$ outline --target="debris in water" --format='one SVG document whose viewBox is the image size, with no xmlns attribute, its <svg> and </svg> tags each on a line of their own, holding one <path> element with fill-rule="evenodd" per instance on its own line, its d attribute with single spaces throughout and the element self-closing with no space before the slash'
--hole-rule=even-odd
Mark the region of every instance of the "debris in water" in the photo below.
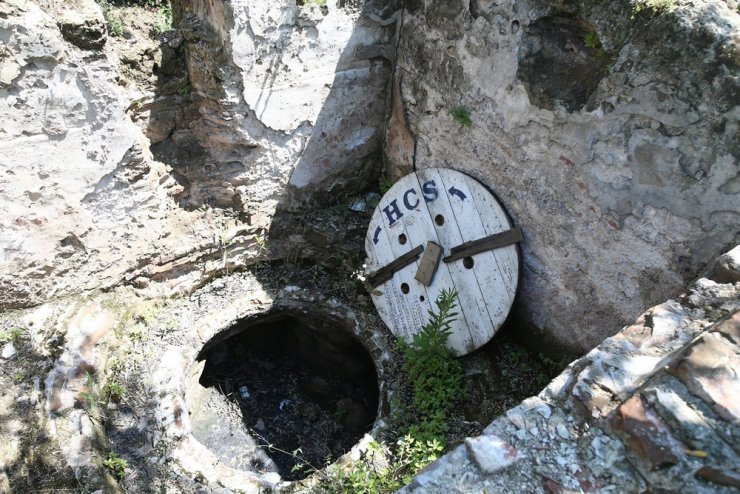
<svg viewBox="0 0 740 494">
<path fill-rule="evenodd" d="M 243 386 L 239 388 L 239 391 L 242 398 L 246 400 L 247 399 L 250 397 L 250 394 L 247 387 L 245 386 Z"/>
</svg>

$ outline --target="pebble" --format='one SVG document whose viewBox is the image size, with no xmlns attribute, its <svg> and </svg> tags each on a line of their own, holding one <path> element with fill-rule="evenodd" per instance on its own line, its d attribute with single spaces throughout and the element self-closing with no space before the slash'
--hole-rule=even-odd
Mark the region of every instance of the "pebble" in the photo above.
<svg viewBox="0 0 740 494">
<path fill-rule="evenodd" d="M 356 200 L 351 204 L 350 208 L 352 211 L 359 212 L 367 212 L 368 210 L 368 205 L 365 199 L 361 198 Z"/>
<path fill-rule="evenodd" d="M 490 435 L 465 439 L 465 446 L 469 455 L 483 472 L 489 474 L 502 469 L 510 465 L 516 461 L 518 457 L 518 453 L 515 448 L 496 436 Z"/>
<path fill-rule="evenodd" d="M 16 351 L 12 342 L 8 342 L 3 348 L 2 353 L 1 355 L 3 359 L 10 359 L 15 356 L 17 352 Z"/>
<path fill-rule="evenodd" d="M 564 439 L 568 439 L 570 438 L 570 434 L 567 428 L 562 424 L 558 424 L 556 428 L 556 430 L 559 436 Z"/>
<path fill-rule="evenodd" d="M 506 412 L 506 416 L 511 423 L 518 429 L 523 429 L 525 426 L 525 422 L 524 417 L 519 408 L 520 407 L 516 407 Z"/>
</svg>

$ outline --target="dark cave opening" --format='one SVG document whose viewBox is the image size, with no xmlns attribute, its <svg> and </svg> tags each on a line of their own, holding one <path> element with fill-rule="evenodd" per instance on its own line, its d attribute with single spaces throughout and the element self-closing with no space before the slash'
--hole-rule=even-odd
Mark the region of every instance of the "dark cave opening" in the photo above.
<svg viewBox="0 0 740 494">
<path fill-rule="evenodd" d="M 256 320 L 245 320 L 224 332 L 225 336 L 206 345 L 198 357 L 205 362 L 199 382 L 202 387 L 197 403 L 191 404 L 193 435 L 231 467 L 258 472 L 277 472 L 285 480 L 298 480 L 334 461 L 351 449 L 374 424 L 378 406 L 378 381 L 373 360 L 363 346 L 336 320 L 303 314 L 275 314 Z"/>
</svg>

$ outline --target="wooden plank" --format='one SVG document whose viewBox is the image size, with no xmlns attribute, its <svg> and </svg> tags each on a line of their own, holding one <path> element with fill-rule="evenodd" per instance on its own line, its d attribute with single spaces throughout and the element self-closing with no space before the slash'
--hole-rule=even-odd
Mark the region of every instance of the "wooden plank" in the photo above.
<svg viewBox="0 0 740 494">
<path fill-rule="evenodd" d="M 443 250 L 439 245 L 432 241 L 429 241 L 419 264 L 419 267 L 414 278 L 427 287 L 431 285 L 432 281 L 437 270 L 441 259 Z"/>
<path fill-rule="evenodd" d="M 488 332 L 489 340 L 492 335 L 490 320 L 487 315 L 487 311 L 483 294 L 473 272 L 463 267 L 461 263 L 442 264 L 449 269 L 452 285 L 459 292 L 458 301 L 460 316 L 452 325 L 453 332 L 467 332 L 466 338 L 459 337 L 458 341 L 447 341 L 451 349 L 455 345 L 454 351 L 460 354 L 468 353 L 477 347 L 475 342 L 483 338 L 479 334 Z M 445 246 L 446 250 L 471 239 L 464 237 L 458 225 L 449 194 L 441 173 L 441 169 L 434 168 L 416 171 L 421 183 L 434 182 L 438 195 L 437 199 L 427 204 L 430 222 L 436 233 L 439 245 Z"/>
<path fill-rule="evenodd" d="M 399 308 L 390 300 L 385 301 L 385 284 L 378 287 L 374 288 L 370 293 L 379 315 L 383 321 L 392 321 L 397 320 L 401 317 L 399 313 Z M 380 263 L 389 261 L 384 261 L 382 254 L 383 250 L 382 241 L 379 245 L 375 243 L 368 244 L 366 240 L 366 251 L 368 255 L 367 265 L 368 269 L 377 269 L 381 267 Z M 384 303 L 377 303 L 378 299 L 384 300 Z M 387 244 L 387 237 L 385 241 Z"/>
<path fill-rule="evenodd" d="M 418 259 L 395 272 L 390 280 L 379 287 L 380 295 L 371 295 L 382 319 L 395 335 L 408 341 L 412 339 L 414 334 L 418 333 L 427 319 L 427 313 L 430 307 L 425 287 L 413 278 L 418 268 Z M 408 210 L 405 215 L 397 200 L 403 197 L 404 191 L 417 184 L 416 177 L 408 174 L 396 183 L 381 200 L 373 215 L 369 232 L 372 231 L 373 240 L 368 234 L 368 241 L 373 242 L 377 226 L 381 227 L 378 244 L 374 246 L 376 253 L 382 245 L 387 264 L 411 250 L 411 246 L 426 243 L 426 239 L 420 241 L 418 235 L 412 235 L 406 227 L 410 216 Z M 383 212 L 384 207 L 397 214 L 389 215 Z M 405 242 L 401 242 L 403 236 Z"/>
<path fill-rule="evenodd" d="M 418 173 L 414 175 L 418 188 L 414 190 L 422 191 L 418 203 L 414 202 L 415 221 L 408 221 L 407 229 L 414 238 L 421 238 L 432 239 L 442 246 L 431 217 L 429 206 L 436 201 L 428 202 L 427 200 L 433 198 L 432 184 L 426 183 Z M 459 314 L 451 327 L 451 334 L 447 342 L 447 348 L 456 355 L 463 355 L 475 349 L 469 332 L 467 320 L 463 310 L 459 307 L 455 311 Z M 429 286 L 425 287 L 427 292 L 426 301 L 429 310 L 436 310 L 435 302 L 443 289 L 458 289 L 447 265 L 441 264 L 434 277 L 433 283 Z M 423 193 L 426 187 L 427 193 Z"/>
<path fill-rule="evenodd" d="M 467 242 L 451 249 L 450 255 L 444 258 L 444 262 L 447 263 L 483 252 L 490 251 L 516 243 L 522 240 L 521 230 L 517 229 L 512 229 L 496 233 L 480 239 Z"/>
<path fill-rule="evenodd" d="M 395 272 L 415 262 L 424 249 L 422 245 L 418 245 L 417 247 L 397 258 L 368 276 L 367 279 L 368 283 L 374 288 L 390 280 Z"/>
<path fill-rule="evenodd" d="M 513 266 L 508 264 L 509 260 L 501 258 L 498 249 L 479 254 L 473 257 L 477 278 L 485 295 L 486 303 L 493 326 L 494 334 L 504 323 L 510 310 L 516 286 L 511 287 L 506 273 L 514 266 L 518 268 L 518 258 Z M 470 214 L 469 217 L 476 219 L 464 227 L 475 232 L 474 237 L 482 237 L 498 232 L 490 232 L 486 230 L 485 223 L 489 218 L 497 218 L 499 222 L 508 221 L 503 209 L 485 187 L 470 177 L 463 176 L 467 190 L 460 188 L 469 195 L 477 214 Z"/>
<path fill-rule="evenodd" d="M 407 333 L 406 328 L 408 324 L 406 320 L 408 316 L 408 310 L 395 294 L 398 290 L 392 279 L 371 291 L 371 297 L 381 318 L 389 327 L 393 333 L 402 338 L 410 337 Z M 394 259 L 388 235 L 384 232 L 382 218 L 378 215 L 373 215 L 371 220 L 366 239 L 366 251 L 368 255 L 367 270 L 375 271 L 388 264 Z"/>
<path fill-rule="evenodd" d="M 507 214 L 487 189 L 471 177 L 465 176 L 466 181 L 471 189 L 477 191 L 472 197 L 478 211 L 487 210 L 487 213 L 479 215 L 488 235 L 511 229 L 512 225 Z M 519 251 L 517 245 L 511 245 L 506 247 L 494 250 L 494 255 L 500 272 L 504 276 L 505 284 L 509 298 L 509 304 L 513 304 L 519 279 Z M 488 203 L 488 208 L 482 205 Z"/>
<path fill-rule="evenodd" d="M 470 285 L 476 285 L 481 294 L 480 309 L 475 326 L 470 328 L 473 341 L 476 347 L 484 345 L 502 325 L 505 318 L 500 315 L 509 304 L 503 279 L 497 267 L 495 258 L 491 252 L 484 252 L 474 256 L 472 268 L 461 260 L 447 264 L 451 266 L 458 266 L 468 276 Z M 489 207 L 479 211 L 472 199 L 473 194 L 479 192 L 471 188 L 461 173 L 448 169 L 439 169 L 440 179 L 449 199 L 450 207 L 454 215 L 455 225 L 459 230 L 462 241 L 449 247 L 456 247 L 466 242 L 487 236 L 480 215 L 489 213 Z"/>
</svg>

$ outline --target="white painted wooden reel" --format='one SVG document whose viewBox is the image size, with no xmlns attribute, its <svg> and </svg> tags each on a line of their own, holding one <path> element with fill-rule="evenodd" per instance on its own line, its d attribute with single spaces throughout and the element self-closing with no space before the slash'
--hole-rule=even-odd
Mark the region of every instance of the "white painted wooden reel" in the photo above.
<svg viewBox="0 0 740 494">
<path fill-rule="evenodd" d="M 519 254 L 516 244 L 521 238 L 520 230 L 513 229 L 503 208 L 485 187 L 467 175 L 451 169 L 432 168 L 417 171 L 402 178 L 383 196 L 372 216 L 366 240 L 368 282 L 374 287 L 371 296 L 381 318 L 395 335 L 409 342 L 428 320 L 428 311 L 436 308 L 434 302 L 442 289 L 456 289 L 459 294 L 456 319 L 448 343 L 449 350 L 459 356 L 472 352 L 488 342 L 504 323 L 511 308 L 517 288 L 519 273 Z"/>
</svg>

